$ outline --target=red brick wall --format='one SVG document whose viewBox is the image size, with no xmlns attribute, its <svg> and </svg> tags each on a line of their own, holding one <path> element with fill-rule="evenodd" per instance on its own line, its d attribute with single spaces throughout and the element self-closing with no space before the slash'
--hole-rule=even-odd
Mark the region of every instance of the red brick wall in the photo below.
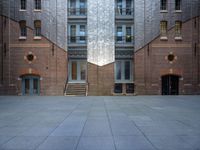
<svg viewBox="0 0 200 150">
<path fill-rule="evenodd" d="M 17 22 L 10 20 L 10 44 L 6 43 L 10 48 L 7 49 L 7 54 L 4 60 L 4 89 L 9 86 L 15 86 L 16 94 L 21 94 L 21 82 L 20 77 L 23 75 L 32 74 L 39 75 L 41 79 L 40 83 L 41 95 L 63 95 L 64 88 L 67 77 L 67 52 L 55 45 L 44 37 L 40 40 L 34 40 L 33 33 L 32 29 L 28 28 L 27 36 L 27 40 L 19 40 L 19 25 Z M 35 57 L 34 62 L 30 63 L 25 59 L 28 53 L 32 53 Z M 4 92 L 0 92 L 0 94 L 11 94 L 5 91 Z M 8 23 L 7 25 L 7 31 L 8 29 Z"/>
<path fill-rule="evenodd" d="M 179 75 L 183 78 L 180 79 L 180 88 L 179 90 L 180 94 L 200 94 L 199 88 L 198 86 L 199 82 L 198 80 L 200 72 L 199 65 L 198 67 L 200 57 L 199 53 L 199 49 L 198 47 L 195 54 L 195 43 L 199 43 L 199 31 L 198 29 L 199 23 L 195 29 L 194 27 L 194 19 L 183 24 L 182 32 L 182 36 L 183 40 L 181 41 L 174 41 L 174 27 L 168 33 L 168 41 L 161 41 L 159 37 L 154 40 L 143 48 L 139 50 L 135 53 L 135 76 L 136 90 L 136 94 L 161 94 L 161 76 L 168 74 L 174 74 Z M 176 56 L 177 60 L 174 60 L 172 64 L 166 58 L 171 52 Z"/>
<path fill-rule="evenodd" d="M 88 92 L 89 92 L 88 95 L 111 95 L 113 90 L 114 82 L 114 63 L 109 64 L 104 66 L 99 66 L 89 63 L 88 64 L 88 89 L 89 87 Z"/>
</svg>

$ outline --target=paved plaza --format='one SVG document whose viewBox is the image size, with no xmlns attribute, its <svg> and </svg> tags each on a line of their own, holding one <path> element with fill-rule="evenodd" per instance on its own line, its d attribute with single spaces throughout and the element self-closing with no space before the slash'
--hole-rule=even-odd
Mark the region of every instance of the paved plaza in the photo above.
<svg viewBox="0 0 200 150">
<path fill-rule="evenodd" d="M 200 96 L 168 96 L 164 97 L 160 96 L 136 96 L 134 97 L 0 97 L 0 150 L 86 150 L 200 150 Z"/>
</svg>

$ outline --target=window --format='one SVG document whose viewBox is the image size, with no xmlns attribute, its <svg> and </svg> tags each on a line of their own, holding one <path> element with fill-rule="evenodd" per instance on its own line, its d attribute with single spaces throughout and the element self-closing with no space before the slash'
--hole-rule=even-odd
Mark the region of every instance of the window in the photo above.
<svg viewBox="0 0 200 150">
<path fill-rule="evenodd" d="M 118 84 L 120 83 L 116 84 L 115 83 L 114 92 L 115 93 L 122 93 L 123 89 L 122 88 L 122 84 Z"/>
<path fill-rule="evenodd" d="M 167 10 L 167 0 L 161 0 L 160 3 L 160 10 Z"/>
<path fill-rule="evenodd" d="M 34 23 L 35 32 L 35 36 L 41 36 L 41 21 L 40 20 L 36 20 Z"/>
<path fill-rule="evenodd" d="M 117 25 L 116 32 L 116 42 L 119 43 L 128 44 L 133 43 L 133 38 L 132 34 L 133 36 L 132 26 L 126 25 L 119 25 L 118 27 Z"/>
<path fill-rule="evenodd" d="M 132 13 L 131 9 L 132 5 L 132 4 L 131 0 L 126 0 L 126 15 L 131 15 Z"/>
<path fill-rule="evenodd" d="M 21 0 L 21 10 L 26 10 L 26 0 Z"/>
<path fill-rule="evenodd" d="M 131 77 L 132 71 L 132 61 L 128 60 L 117 60 L 115 63 L 115 80 L 118 82 L 124 82 L 128 81 L 128 82 L 132 80 L 132 75 Z"/>
<path fill-rule="evenodd" d="M 131 31 L 131 27 L 126 27 L 126 42 L 132 42 L 132 39 L 131 34 L 132 36 Z"/>
<path fill-rule="evenodd" d="M 134 93 L 134 84 L 132 83 L 127 83 L 126 86 L 126 93 L 130 93 L 128 94 L 133 93 Z"/>
<path fill-rule="evenodd" d="M 182 26 L 182 22 L 180 21 L 176 21 L 175 24 L 175 35 L 176 37 L 180 37 L 181 35 Z"/>
<path fill-rule="evenodd" d="M 35 0 L 35 9 L 37 10 L 41 10 L 41 0 Z"/>
<path fill-rule="evenodd" d="M 181 10 L 181 0 L 175 0 L 175 10 Z"/>
<path fill-rule="evenodd" d="M 86 4 L 85 0 L 80 0 L 80 15 L 85 15 L 86 13 Z"/>
<path fill-rule="evenodd" d="M 122 15 L 122 0 L 117 0 L 117 13 L 118 15 Z"/>
<path fill-rule="evenodd" d="M 26 21 L 23 20 L 19 22 L 20 28 L 20 36 L 22 37 L 26 37 L 27 35 Z"/>
<path fill-rule="evenodd" d="M 160 24 L 160 28 L 161 36 L 166 36 L 167 34 L 167 21 L 161 21 Z"/>
<path fill-rule="evenodd" d="M 70 25 L 69 28 L 69 32 L 70 30 L 69 35 L 69 43 L 77 43 L 81 44 L 86 43 L 86 25 Z"/>
<path fill-rule="evenodd" d="M 122 38 L 123 34 L 122 30 L 122 26 L 118 26 L 117 29 L 117 42 L 122 42 Z"/>
<path fill-rule="evenodd" d="M 81 43 L 85 43 L 86 39 L 85 33 L 86 31 L 85 32 L 86 28 L 85 30 L 85 25 L 80 25 L 80 33 L 79 31 L 80 37 L 80 41 Z"/>
</svg>

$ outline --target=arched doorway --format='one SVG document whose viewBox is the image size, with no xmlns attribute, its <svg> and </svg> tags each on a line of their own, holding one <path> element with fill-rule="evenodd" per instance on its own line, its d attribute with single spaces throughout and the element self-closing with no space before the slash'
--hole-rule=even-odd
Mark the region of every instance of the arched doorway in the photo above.
<svg viewBox="0 0 200 150">
<path fill-rule="evenodd" d="M 39 78 L 40 80 L 39 76 L 25 75 L 26 76 L 22 76 L 22 95 L 39 95 L 40 93 L 40 82 Z"/>
<path fill-rule="evenodd" d="M 179 95 L 179 76 L 175 75 L 164 75 L 166 76 L 162 76 L 162 95 Z"/>
</svg>

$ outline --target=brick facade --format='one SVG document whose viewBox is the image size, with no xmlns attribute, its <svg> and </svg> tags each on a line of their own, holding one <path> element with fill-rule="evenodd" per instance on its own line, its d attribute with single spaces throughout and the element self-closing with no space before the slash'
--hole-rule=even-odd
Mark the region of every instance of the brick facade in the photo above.
<svg viewBox="0 0 200 150">
<path fill-rule="evenodd" d="M 111 95 L 113 91 L 114 81 L 114 63 L 109 64 L 104 66 L 99 66 L 89 63 L 88 64 L 88 95 Z"/>
<path fill-rule="evenodd" d="M 160 95 L 162 87 L 161 80 L 162 75 L 179 75 L 179 94 L 200 94 L 200 58 L 199 39 L 200 26 L 199 17 L 198 17 L 183 23 L 182 29 L 182 40 L 178 41 L 174 39 L 174 32 L 175 34 L 174 27 L 168 31 L 168 40 L 164 41 L 158 37 L 144 47 L 139 50 L 135 52 L 135 74 L 136 94 L 140 95 L 147 94 L 153 94 Z M 176 57 L 173 62 L 168 61 L 168 54 L 172 54 Z"/>
<path fill-rule="evenodd" d="M 64 88 L 67 77 L 67 52 L 60 48 L 50 41 L 43 36 L 42 36 L 41 40 L 34 40 L 33 31 L 30 27 L 27 30 L 27 40 L 20 40 L 19 37 L 20 34 L 18 22 L 12 21 L 14 20 L 9 20 L 5 17 L 1 17 L 0 25 L 3 21 L 5 25 L 3 29 L 4 34 L 3 35 L 3 42 L 1 38 L 1 44 L 6 45 L 6 49 L 1 46 L 1 54 L 3 48 L 4 54 L 0 56 L 3 57 L 3 62 L 0 63 L 3 64 L 3 83 L 0 83 L 1 85 L 0 89 L 0 94 L 12 94 L 21 95 L 22 87 L 21 82 L 21 77 L 25 75 L 36 75 L 40 77 L 40 95 L 63 95 Z M 33 54 L 34 59 L 31 63 L 27 59 L 27 54 Z M 0 77 L 2 79 L 2 72 Z M 10 39 L 7 38 L 10 37 Z"/>
</svg>

